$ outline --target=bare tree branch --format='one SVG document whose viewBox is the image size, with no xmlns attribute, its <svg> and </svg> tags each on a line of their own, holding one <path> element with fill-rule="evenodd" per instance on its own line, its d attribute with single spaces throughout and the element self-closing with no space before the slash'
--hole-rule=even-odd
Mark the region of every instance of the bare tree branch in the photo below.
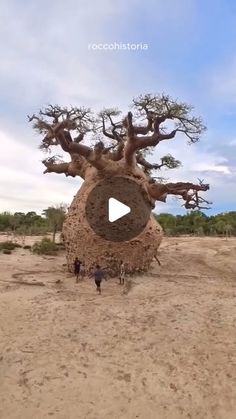
<svg viewBox="0 0 236 419">
<path fill-rule="evenodd" d="M 67 176 L 73 176 L 71 177 L 79 176 L 83 178 L 84 178 L 86 169 L 88 166 L 88 164 L 84 158 L 75 154 L 74 156 L 72 153 L 71 157 L 71 161 L 69 162 L 65 162 L 58 160 L 55 156 L 49 158 L 42 161 L 46 168 L 43 174 L 48 173 L 52 173 L 63 174 L 63 173 Z"/>
<path fill-rule="evenodd" d="M 200 184 L 198 185 L 187 182 L 179 182 L 177 183 L 168 183 L 164 184 L 156 183 L 150 183 L 148 187 L 148 192 L 152 198 L 159 201 L 166 202 L 166 199 L 169 194 L 181 196 L 185 203 L 185 207 L 189 209 L 201 208 L 200 205 L 203 200 L 198 195 L 198 191 L 205 191 L 209 190 L 209 184 Z M 211 202 L 204 201 L 209 204 Z"/>
<path fill-rule="evenodd" d="M 150 172 L 148 171 L 159 169 L 164 165 L 162 164 L 153 164 L 147 161 L 141 153 L 137 153 L 136 156 L 137 163 L 141 165 L 144 169 L 144 170 Z"/>
<path fill-rule="evenodd" d="M 114 139 L 114 135 L 107 132 L 105 126 L 105 120 L 103 116 L 102 118 L 102 125 L 103 129 L 102 131 L 105 136 L 111 139 Z"/>
<path fill-rule="evenodd" d="M 169 154 L 166 155 L 161 158 L 161 163 L 157 164 L 158 163 L 153 163 L 153 164 L 147 161 L 144 157 L 141 152 L 138 152 L 136 155 L 136 159 L 138 164 L 139 164 L 143 167 L 145 172 L 149 174 L 151 170 L 159 170 L 163 167 L 168 167 L 166 168 L 173 169 L 178 167 L 182 164 L 181 163 L 180 161 L 175 159 L 174 157 Z"/>
<path fill-rule="evenodd" d="M 125 155 L 126 163 L 134 165 L 135 163 L 135 152 L 144 148 L 157 146 L 161 141 L 173 139 L 179 131 L 188 137 L 189 143 L 193 143 L 199 140 L 199 137 L 206 128 L 202 122 L 201 118 L 197 118 L 191 115 L 192 107 L 185 103 L 176 101 L 163 94 L 164 95 L 142 95 L 133 100 L 134 107 L 138 113 L 138 115 L 147 118 L 147 126 L 138 126 L 133 123 L 133 116 L 131 112 L 129 112 L 123 124 L 127 132 L 127 140 L 124 153 Z M 174 124 L 174 129 L 168 133 L 164 132 L 163 131 L 162 123 L 169 120 Z M 152 135 L 139 135 L 142 134 L 147 134 L 152 131 Z"/>
<path fill-rule="evenodd" d="M 134 130 L 135 134 L 140 134 L 145 135 L 149 133 L 151 131 L 153 131 L 153 124 L 155 115 L 153 113 L 149 112 L 147 112 L 146 116 L 147 122 L 146 126 L 134 126 Z"/>
<path fill-rule="evenodd" d="M 62 148 L 66 152 L 73 154 L 77 154 L 84 157 L 91 165 L 95 167 L 99 170 L 105 169 L 107 162 L 102 155 L 104 147 L 104 144 L 101 142 L 95 145 L 94 149 L 82 144 L 73 141 L 69 131 L 64 130 L 59 132 L 55 135 Z"/>
<path fill-rule="evenodd" d="M 115 143 L 108 147 L 104 148 L 103 154 L 107 154 L 105 156 L 111 160 L 116 161 L 120 160 L 123 156 L 124 142 L 125 132 L 122 132 L 123 128 L 123 123 L 119 121 L 120 122 L 114 122 L 113 117 L 118 116 L 121 112 L 116 109 L 110 108 L 112 109 L 106 109 L 102 111 L 99 115 L 102 120 L 102 133 L 107 137 L 115 141 Z M 108 132 L 106 128 L 105 121 L 109 121 L 110 125 L 109 129 L 112 131 Z M 113 152 L 110 151 L 113 150 Z"/>
<path fill-rule="evenodd" d="M 49 105 L 49 106 L 39 111 L 39 115 L 37 117 L 36 115 L 28 116 L 30 122 L 34 121 L 33 128 L 37 130 L 41 134 L 46 135 L 45 140 L 46 146 L 55 145 L 49 142 L 54 139 L 58 131 L 65 129 L 70 130 L 68 131 L 74 130 L 78 132 L 78 134 L 85 134 L 85 133 L 93 130 L 95 125 L 95 121 L 90 109 L 74 107 L 67 108 L 56 105 L 55 106 Z"/>
<path fill-rule="evenodd" d="M 144 148 L 156 146 L 162 140 L 174 138 L 176 134 L 176 130 L 174 130 L 168 134 L 162 134 L 160 131 L 160 125 L 163 120 L 163 117 L 156 117 L 153 124 L 153 134 L 149 136 L 138 136 L 135 132 L 135 127 L 133 124 L 133 116 L 131 112 L 129 112 L 125 121 L 125 124 L 127 128 L 127 140 L 125 148 L 125 159 L 128 164 L 135 164 L 135 152 Z"/>
</svg>

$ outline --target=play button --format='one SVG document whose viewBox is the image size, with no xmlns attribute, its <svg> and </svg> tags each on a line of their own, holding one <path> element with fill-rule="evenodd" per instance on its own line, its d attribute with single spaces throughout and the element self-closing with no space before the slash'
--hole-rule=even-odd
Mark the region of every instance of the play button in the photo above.
<svg viewBox="0 0 236 419">
<path fill-rule="evenodd" d="M 107 240 L 117 242 L 128 241 L 134 238 L 140 234 L 146 226 L 150 217 L 151 205 L 147 194 L 142 186 L 133 180 L 127 177 L 113 176 L 97 183 L 88 196 L 86 204 L 86 218 L 90 226 L 97 235 Z"/>
<path fill-rule="evenodd" d="M 119 219 L 127 214 L 131 211 L 129 207 L 121 202 L 113 198 L 110 198 L 109 201 L 109 207 L 108 214 L 110 223 L 111 222 L 113 222 Z"/>
</svg>

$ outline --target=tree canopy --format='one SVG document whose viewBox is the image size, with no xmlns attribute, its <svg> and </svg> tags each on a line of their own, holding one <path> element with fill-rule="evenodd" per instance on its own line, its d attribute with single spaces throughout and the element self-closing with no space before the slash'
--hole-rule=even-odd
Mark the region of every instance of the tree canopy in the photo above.
<svg viewBox="0 0 236 419">
<path fill-rule="evenodd" d="M 51 153 L 58 146 L 70 157 L 70 161 L 64 161 L 60 155 L 54 153 L 43 160 L 45 168 L 44 173 L 56 173 L 86 179 L 86 175 L 91 168 L 106 174 L 113 173 L 120 168 L 120 163 L 130 171 L 139 166 L 146 175 L 147 184 L 146 188 L 150 196 L 154 201 L 158 200 L 164 202 L 169 194 L 180 196 L 184 200 L 184 204 L 187 209 L 208 208 L 209 203 L 199 196 L 199 191 L 208 191 L 209 185 L 202 182 L 195 184 L 188 182 L 168 183 L 162 180 L 162 176 L 156 176 L 155 172 L 160 170 L 164 167 L 172 169 L 180 166 L 181 162 L 169 154 L 160 158 L 160 162 L 154 163 L 149 162 L 147 156 L 150 150 L 158 146 L 163 141 L 172 140 L 179 134 L 186 138 L 189 144 L 196 143 L 206 128 L 201 118 L 193 115 L 193 107 L 186 103 L 176 100 L 165 94 L 145 94 L 133 99 L 131 110 L 125 116 L 116 108 L 107 108 L 97 113 L 83 107 L 65 107 L 49 105 L 35 114 L 28 117 L 34 128 L 42 137 L 40 148 Z"/>
</svg>

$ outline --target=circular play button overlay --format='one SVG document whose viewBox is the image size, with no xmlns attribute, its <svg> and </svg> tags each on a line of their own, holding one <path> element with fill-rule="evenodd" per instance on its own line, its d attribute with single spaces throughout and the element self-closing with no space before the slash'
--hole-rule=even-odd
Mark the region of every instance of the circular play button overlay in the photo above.
<svg viewBox="0 0 236 419">
<path fill-rule="evenodd" d="M 142 187 L 134 181 L 128 178 L 120 177 L 113 177 L 99 182 L 90 193 L 87 199 L 86 206 L 86 217 L 89 224 L 96 234 L 107 240 L 117 242 L 128 241 L 134 238 L 142 232 L 146 225 L 149 219 L 151 210 L 151 204 L 146 193 Z"/>
</svg>

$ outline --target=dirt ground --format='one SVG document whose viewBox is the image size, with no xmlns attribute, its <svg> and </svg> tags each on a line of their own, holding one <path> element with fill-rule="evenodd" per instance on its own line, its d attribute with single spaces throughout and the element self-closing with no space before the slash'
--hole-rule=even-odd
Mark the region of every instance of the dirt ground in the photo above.
<svg viewBox="0 0 236 419">
<path fill-rule="evenodd" d="M 0 280 L 0 419 L 43 419 L 51 416 L 57 419 L 176 419 L 180 418 L 225 419 L 236 419 L 236 239 L 202 238 L 164 238 L 159 254 L 161 268 L 155 261 L 148 275 L 133 278 L 125 287 L 119 286 L 117 280 L 111 279 L 103 283 L 101 296 L 97 295 L 92 279 L 88 279 L 76 285 L 73 277 L 66 273 L 63 254 L 56 257 L 41 257 L 31 254 L 29 250 L 16 249 L 11 255 L 0 254 L 1 275 Z M 35 286 L 23 285 L 19 281 L 42 281 L 46 286 Z M 63 282 L 56 285 L 58 279 Z"/>
</svg>

